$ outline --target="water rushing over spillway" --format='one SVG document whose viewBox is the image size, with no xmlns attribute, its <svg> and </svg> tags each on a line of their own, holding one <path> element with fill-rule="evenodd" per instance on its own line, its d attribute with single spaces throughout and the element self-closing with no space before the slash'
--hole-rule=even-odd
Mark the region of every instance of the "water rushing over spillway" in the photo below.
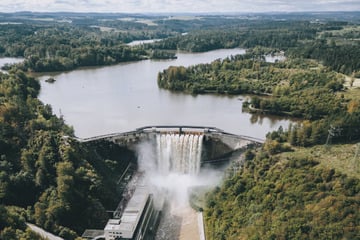
<svg viewBox="0 0 360 240">
<path fill-rule="evenodd" d="M 155 238 L 156 240 L 181 239 L 199 239 L 199 228 L 196 214 L 189 204 L 189 193 L 195 188 L 203 186 L 214 186 L 219 183 L 222 175 L 221 170 L 205 169 L 200 170 L 203 147 L 204 134 L 201 132 L 180 132 L 175 133 L 171 132 L 164 132 L 156 133 L 155 138 L 150 140 L 145 141 L 138 145 L 137 152 L 138 156 L 139 170 L 144 173 L 144 179 L 154 196 L 155 206 L 160 206 L 163 212 Z"/>
<path fill-rule="evenodd" d="M 203 134 L 183 133 L 163 133 L 156 136 L 156 159 L 157 171 L 160 176 L 153 178 L 154 182 L 163 189 L 166 189 L 168 205 L 164 211 L 155 240 L 180 239 L 199 239 L 199 230 L 195 211 L 188 205 L 188 192 L 190 188 L 199 184 L 199 178 L 203 141 Z"/>
<path fill-rule="evenodd" d="M 210 181 L 206 178 L 210 176 L 215 179 L 213 171 L 203 169 L 200 171 L 204 134 L 188 132 L 176 133 L 157 133 L 154 139 L 140 144 L 137 151 L 138 155 L 139 171 L 144 173 L 145 180 L 151 189 L 158 193 L 154 195 L 166 196 L 165 198 L 174 199 L 182 204 L 188 204 L 188 197 L 189 189 L 196 186 L 209 184 Z"/>
<path fill-rule="evenodd" d="M 156 137 L 156 149 L 157 167 L 160 174 L 178 173 L 183 174 L 197 175 L 200 170 L 202 148 L 203 134 L 158 134 Z"/>
</svg>

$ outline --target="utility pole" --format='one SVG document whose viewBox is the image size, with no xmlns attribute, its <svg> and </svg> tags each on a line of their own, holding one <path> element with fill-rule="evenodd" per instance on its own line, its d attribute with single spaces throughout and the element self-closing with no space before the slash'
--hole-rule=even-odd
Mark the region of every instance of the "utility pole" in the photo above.
<svg viewBox="0 0 360 240">
<path fill-rule="evenodd" d="M 353 160 L 353 164 L 356 171 L 357 170 L 359 166 L 359 163 L 357 162 L 360 151 L 360 143 L 357 143 L 357 146 Z"/>
<path fill-rule="evenodd" d="M 332 125 L 330 125 L 330 129 L 328 130 L 328 134 L 326 142 L 326 148 L 329 148 L 329 144 L 331 144 L 332 137 L 336 136 L 335 135 L 335 127 Z"/>
<path fill-rule="evenodd" d="M 328 130 L 328 134 L 326 142 L 326 148 L 329 148 L 332 142 L 332 138 L 336 136 L 339 136 L 342 130 L 341 128 L 333 126 L 334 125 L 330 125 L 330 129 Z"/>
</svg>

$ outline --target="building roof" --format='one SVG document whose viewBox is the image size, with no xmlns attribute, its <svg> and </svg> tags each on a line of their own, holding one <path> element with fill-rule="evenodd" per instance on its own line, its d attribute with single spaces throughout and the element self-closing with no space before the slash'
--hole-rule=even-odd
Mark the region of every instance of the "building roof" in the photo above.
<svg viewBox="0 0 360 240">
<path fill-rule="evenodd" d="M 136 228 L 141 216 L 147 201 L 149 197 L 149 193 L 147 188 L 138 186 L 136 189 L 132 197 L 129 201 L 122 215 L 121 219 L 110 219 L 107 224 L 104 230 L 105 231 L 115 232 L 119 234 L 121 233 L 122 238 L 133 238 Z"/>
<path fill-rule="evenodd" d="M 81 237 L 84 238 L 88 239 L 92 239 L 96 237 L 104 236 L 104 230 L 91 229 L 87 229 L 82 235 Z"/>
</svg>

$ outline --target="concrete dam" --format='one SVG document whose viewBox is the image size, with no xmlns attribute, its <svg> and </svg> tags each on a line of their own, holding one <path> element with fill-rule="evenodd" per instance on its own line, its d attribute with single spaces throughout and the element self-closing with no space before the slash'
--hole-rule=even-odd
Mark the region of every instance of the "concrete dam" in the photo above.
<svg viewBox="0 0 360 240">
<path fill-rule="evenodd" d="M 137 154 L 137 169 L 124 191 L 123 197 L 113 215 L 100 235 L 104 240 L 127 239 L 153 239 L 157 240 L 176 239 L 203 239 L 204 233 L 203 224 L 197 219 L 202 219 L 201 212 L 197 213 L 189 206 L 189 193 L 197 189 L 208 186 L 214 181 L 220 181 L 219 173 L 217 177 L 207 167 L 210 165 L 219 171 L 223 171 L 216 165 L 222 165 L 240 156 L 248 148 L 262 145 L 264 140 L 228 133 L 213 127 L 185 126 L 150 126 L 139 128 L 134 131 L 110 134 L 84 139 L 78 139 L 78 141 L 98 145 L 108 142 L 129 149 Z"/>
<path fill-rule="evenodd" d="M 178 144 L 182 147 L 192 147 L 187 145 L 191 142 L 189 139 L 197 139 L 202 146 L 200 154 L 201 164 L 221 162 L 230 156 L 234 152 L 247 148 L 247 146 L 259 145 L 263 144 L 265 140 L 246 136 L 228 133 L 220 129 L 212 127 L 194 126 L 166 126 L 162 125 L 158 126 L 149 126 L 138 128 L 133 131 L 118 133 L 114 133 L 77 140 L 84 142 L 109 141 L 121 146 L 134 150 L 139 143 L 144 142 L 160 143 L 159 141 L 163 142 L 167 139 L 174 144 Z M 171 150 L 179 149 L 179 146 L 171 148 Z M 176 137 L 179 140 L 175 141 Z"/>
</svg>

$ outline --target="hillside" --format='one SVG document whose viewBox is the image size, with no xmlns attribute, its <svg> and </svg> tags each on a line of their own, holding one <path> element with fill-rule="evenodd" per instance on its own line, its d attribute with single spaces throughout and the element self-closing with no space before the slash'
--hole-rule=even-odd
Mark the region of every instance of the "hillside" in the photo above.
<svg viewBox="0 0 360 240">
<path fill-rule="evenodd" d="M 324 147 L 319 146 L 307 149 L 297 149 L 293 152 L 271 155 L 263 150 L 259 151 L 253 159 L 248 161 L 240 171 L 226 181 L 223 185 L 208 196 L 207 205 L 205 212 L 207 239 L 360 239 L 360 211 L 360 177 L 359 156 L 357 160 L 357 166 L 353 163 L 355 144 L 333 146 L 331 152 Z"/>
<path fill-rule="evenodd" d="M 0 74 L 0 213 L 0 239 L 34 239 L 31 231 L 26 228 L 25 221 L 34 223 L 68 240 L 74 239 L 87 228 L 103 227 L 108 217 L 105 209 L 114 209 L 121 197 L 117 184 L 117 180 L 134 156 L 130 152 L 115 145 L 97 143 L 93 146 L 84 145 L 72 139 L 73 134 L 71 128 L 64 124 L 64 120 L 58 118 L 53 114 L 50 106 L 42 104 L 37 98 L 40 86 L 36 80 L 19 71 L 13 71 L 8 74 Z"/>
</svg>

